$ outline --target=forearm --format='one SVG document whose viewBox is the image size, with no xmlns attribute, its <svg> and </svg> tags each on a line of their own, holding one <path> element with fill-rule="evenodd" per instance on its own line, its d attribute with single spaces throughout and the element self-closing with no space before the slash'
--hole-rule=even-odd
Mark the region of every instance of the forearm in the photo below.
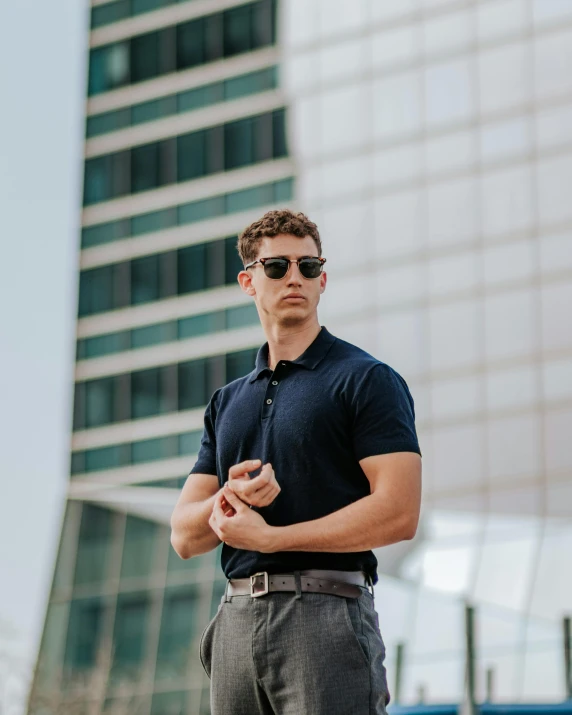
<svg viewBox="0 0 572 715">
<path fill-rule="evenodd" d="M 319 519 L 295 524 L 283 527 L 270 527 L 268 552 L 288 551 L 335 552 L 341 553 L 365 551 L 412 538 L 415 534 L 418 518 L 408 510 L 397 510 L 393 504 L 379 495 L 371 494 L 333 513 Z"/>
<path fill-rule="evenodd" d="M 185 504 L 176 508 L 171 519 L 171 542 L 176 552 L 181 558 L 186 559 L 211 551 L 218 546 L 220 540 L 209 525 L 209 519 L 211 515 L 216 495 L 202 501 Z"/>
</svg>

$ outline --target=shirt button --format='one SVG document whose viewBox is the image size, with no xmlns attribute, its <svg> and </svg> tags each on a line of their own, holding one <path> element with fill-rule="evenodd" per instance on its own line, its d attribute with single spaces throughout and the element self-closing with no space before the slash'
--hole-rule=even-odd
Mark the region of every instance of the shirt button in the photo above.
<svg viewBox="0 0 572 715">
<path fill-rule="evenodd" d="M 272 380 L 272 385 L 274 386 L 278 385 L 278 381 L 274 380 L 273 382 Z"/>
<path fill-rule="evenodd" d="M 272 399 L 267 399 L 266 402 L 268 405 L 272 404 Z"/>
</svg>

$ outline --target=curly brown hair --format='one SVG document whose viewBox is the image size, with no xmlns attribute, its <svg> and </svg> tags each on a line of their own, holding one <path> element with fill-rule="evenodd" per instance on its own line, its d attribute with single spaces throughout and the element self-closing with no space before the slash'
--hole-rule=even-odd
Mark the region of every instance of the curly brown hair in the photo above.
<svg viewBox="0 0 572 715">
<path fill-rule="evenodd" d="M 288 234 L 302 238 L 309 236 L 315 241 L 318 251 L 318 257 L 322 252 L 321 241 L 317 226 L 302 212 L 295 213 L 287 209 L 268 211 L 262 218 L 256 221 L 246 228 L 239 237 L 237 247 L 239 255 L 244 265 L 253 261 L 257 258 L 260 243 L 264 237 L 274 237 L 281 234 Z"/>
</svg>

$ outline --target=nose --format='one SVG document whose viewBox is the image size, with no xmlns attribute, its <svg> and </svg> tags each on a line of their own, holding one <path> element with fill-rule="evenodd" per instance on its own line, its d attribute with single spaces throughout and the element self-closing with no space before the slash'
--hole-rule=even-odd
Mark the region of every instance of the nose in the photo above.
<svg viewBox="0 0 572 715">
<path fill-rule="evenodd" d="M 300 272 L 298 264 L 295 262 L 291 262 L 287 276 L 287 284 L 289 285 L 298 286 L 302 285 L 302 280 L 303 278 Z"/>
</svg>

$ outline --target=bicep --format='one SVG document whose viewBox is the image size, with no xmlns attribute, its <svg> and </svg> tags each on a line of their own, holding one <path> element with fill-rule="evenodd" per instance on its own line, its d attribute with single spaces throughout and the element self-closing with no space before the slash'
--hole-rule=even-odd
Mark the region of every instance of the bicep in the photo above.
<svg viewBox="0 0 572 715">
<path fill-rule="evenodd" d="M 396 506 L 418 511 L 420 507 L 421 495 L 421 476 L 422 472 L 420 455 L 413 452 L 395 452 L 366 457 L 359 462 L 361 467 L 369 482 L 371 493 L 383 493 L 385 497 L 390 499 Z"/>
<path fill-rule="evenodd" d="M 215 495 L 219 489 L 219 484 L 218 477 L 214 475 L 199 473 L 191 473 L 188 477 L 183 487 L 176 506 L 179 506 L 197 502 L 204 501 Z"/>
</svg>

